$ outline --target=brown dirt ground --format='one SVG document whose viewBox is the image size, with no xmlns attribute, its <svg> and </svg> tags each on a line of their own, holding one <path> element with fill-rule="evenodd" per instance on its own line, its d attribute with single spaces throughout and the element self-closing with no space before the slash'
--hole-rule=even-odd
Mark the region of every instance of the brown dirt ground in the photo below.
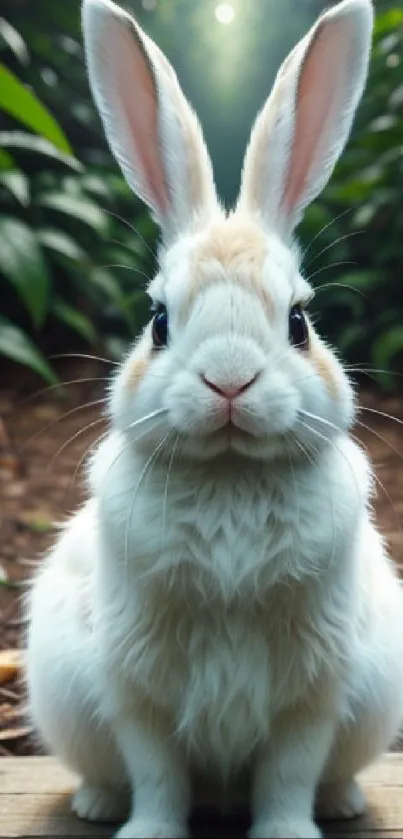
<svg viewBox="0 0 403 839">
<path fill-rule="evenodd" d="M 54 538 L 54 522 L 64 521 L 84 496 L 83 468 L 85 453 L 106 428 L 100 416 L 101 403 L 81 408 L 85 404 L 101 400 L 105 393 L 105 379 L 110 373 L 110 366 L 87 359 L 70 359 L 62 362 L 59 371 L 61 381 L 82 380 L 65 388 L 62 394 L 52 389 L 33 396 L 31 377 L 17 367 L 4 370 L 0 404 L 0 649 L 14 649 L 23 641 L 24 627 L 21 603 L 27 583 L 44 553 Z M 362 413 L 361 419 L 371 430 L 358 427 L 356 433 L 371 454 L 379 481 L 376 505 L 377 520 L 388 541 L 395 562 L 403 568 L 403 486 L 402 475 L 403 425 L 369 411 Z M 18 677 L 0 686 L 0 755 L 22 755 L 39 751 L 25 717 L 24 687 Z M 403 422 L 403 397 L 386 397 L 378 392 L 363 391 L 360 399 L 362 406 L 389 414 Z"/>
</svg>

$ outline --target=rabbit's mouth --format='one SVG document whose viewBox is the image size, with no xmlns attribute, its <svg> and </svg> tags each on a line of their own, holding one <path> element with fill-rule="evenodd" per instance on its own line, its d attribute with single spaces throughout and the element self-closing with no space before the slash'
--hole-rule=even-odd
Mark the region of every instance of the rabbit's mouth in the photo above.
<svg viewBox="0 0 403 839">
<path fill-rule="evenodd" d="M 274 434 L 258 436 L 240 428 L 233 423 L 229 423 L 214 431 L 197 436 L 187 435 L 182 436 L 178 448 L 186 456 L 205 461 L 212 460 L 223 455 L 246 458 L 252 461 L 264 461 L 276 459 L 284 456 L 286 449 L 285 436 L 280 434 Z"/>
<path fill-rule="evenodd" d="M 214 453 L 220 453 L 231 452 L 248 456 L 252 458 L 261 457 L 263 451 L 267 449 L 278 448 L 280 441 L 284 439 L 279 434 L 261 435 L 248 429 L 243 429 L 232 419 L 219 429 L 211 433 L 206 435 L 201 443 L 205 450 L 206 456 L 210 449 Z"/>
<path fill-rule="evenodd" d="M 192 418 L 193 422 L 183 422 L 183 414 L 180 418 L 181 422 L 173 422 L 174 430 L 179 434 L 178 450 L 187 455 L 206 460 L 225 453 L 231 453 L 254 459 L 270 459 L 284 452 L 285 447 L 288 443 L 288 437 L 292 435 L 296 419 L 296 413 L 292 412 L 268 411 L 260 414 L 241 405 L 230 410 L 224 409 Z"/>
</svg>

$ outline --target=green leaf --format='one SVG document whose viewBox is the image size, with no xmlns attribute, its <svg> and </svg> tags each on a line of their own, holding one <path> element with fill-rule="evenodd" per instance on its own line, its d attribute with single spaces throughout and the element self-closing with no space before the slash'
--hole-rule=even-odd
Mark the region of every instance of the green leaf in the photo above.
<svg viewBox="0 0 403 839">
<path fill-rule="evenodd" d="M 393 90 L 389 98 L 389 103 L 390 107 L 395 108 L 399 108 L 403 103 L 403 84 L 400 84 L 397 88 Z"/>
<path fill-rule="evenodd" d="M 366 324 L 365 326 L 361 323 L 349 322 L 351 323 L 342 330 L 338 337 L 338 346 L 343 352 L 346 351 L 358 343 L 366 338 Z"/>
<path fill-rule="evenodd" d="M 31 91 L 26 88 L 10 70 L 0 63 L 0 107 L 8 113 L 51 142 L 62 152 L 71 155 L 72 151 L 68 141 L 58 123 L 48 110 Z"/>
<path fill-rule="evenodd" d="M 79 221 L 87 224 L 99 232 L 106 230 L 106 219 L 104 214 L 98 206 L 98 205 L 88 199 L 76 197 L 64 193 L 52 192 L 40 197 L 39 202 L 41 206 L 49 208 L 73 217 Z"/>
<path fill-rule="evenodd" d="M 29 64 L 29 53 L 25 42 L 18 31 L 6 20 L 4 18 L 0 18 L 0 35 L 8 46 L 19 60 L 21 64 L 25 65 Z"/>
<path fill-rule="evenodd" d="M 403 326 L 397 325 L 391 327 L 381 334 L 373 346 L 372 354 L 372 358 L 375 367 L 382 369 L 389 369 L 393 361 L 398 355 L 403 354 Z"/>
<path fill-rule="evenodd" d="M 59 161 L 77 172 L 83 172 L 83 165 L 72 155 L 61 152 L 49 141 L 41 137 L 37 137 L 28 133 L 19 131 L 0 131 L 0 147 L 5 147 L 18 148 L 27 151 L 42 154 Z"/>
<path fill-rule="evenodd" d="M 58 298 L 53 301 L 52 310 L 58 319 L 66 325 L 78 333 L 86 340 L 90 343 L 94 343 L 97 338 L 97 334 L 91 322 L 83 313 L 66 303 L 62 299 Z"/>
<path fill-rule="evenodd" d="M 58 382 L 58 378 L 49 364 L 42 354 L 25 333 L 20 328 L 4 317 L 0 315 L 0 353 L 16 362 L 24 365 L 32 369 L 50 383 L 55 384 Z"/>
<path fill-rule="evenodd" d="M 331 309 L 333 312 L 336 307 L 344 307 L 348 312 L 350 319 L 359 319 L 363 317 L 364 302 L 362 296 L 354 292 L 353 288 L 350 289 L 337 287 L 332 288 L 332 284 L 329 283 L 324 290 L 323 298 L 320 302 L 323 310 Z"/>
<path fill-rule="evenodd" d="M 12 194 L 17 201 L 25 207 L 29 205 L 30 199 L 29 180 L 20 170 L 14 169 L 4 171 L 0 171 L 0 181 Z"/>
<path fill-rule="evenodd" d="M 378 117 L 373 120 L 368 127 L 369 131 L 376 132 L 381 132 L 386 131 L 394 127 L 397 123 L 397 116 L 390 114 L 386 114 Z"/>
<path fill-rule="evenodd" d="M 365 229 L 372 221 L 378 209 L 376 205 L 372 203 L 363 203 L 357 210 L 352 218 L 352 226 L 358 229 Z"/>
<path fill-rule="evenodd" d="M 14 158 L 6 151 L 0 149 L 0 171 L 7 170 L 14 168 L 15 164 Z"/>
<path fill-rule="evenodd" d="M 29 313 L 36 328 L 40 328 L 43 324 L 48 310 L 50 290 L 50 280 L 46 263 L 40 246 L 31 228 L 19 219 L 7 216 L 0 216 L 0 230 L 1 252 L 0 270 L 4 275 L 14 286 Z"/>
<path fill-rule="evenodd" d="M 110 357 L 112 361 L 115 360 L 119 360 L 120 361 L 127 351 L 128 344 L 128 340 L 116 335 L 110 335 L 106 336 L 105 343 L 105 347 L 108 357 Z"/>
<path fill-rule="evenodd" d="M 397 4 L 396 7 L 378 15 L 375 22 L 375 35 L 379 37 L 385 33 L 398 27 L 403 23 L 403 10 Z"/>
<path fill-rule="evenodd" d="M 88 174 L 83 177 L 82 181 L 82 185 L 84 189 L 98 197 L 102 198 L 104 200 L 111 198 L 112 192 L 108 185 L 108 184 L 104 177 L 99 177 L 93 174 Z"/>
<path fill-rule="evenodd" d="M 106 297 L 110 300 L 119 308 L 123 305 L 123 295 L 119 284 L 114 276 L 108 271 L 100 267 L 95 267 L 89 271 L 88 277 L 88 281 L 95 286 L 99 288 Z"/>
<path fill-rule="evenodd" d="M 87 260 L 87 256 L 80 246 L 75 241 L 75 240 L 62 231 L 50 228 L 44 228 L 37 231 L 37 237 L 41 245 L 62 256 L 77 262 L 83 262 Z"/>
<path fill-rule="evenodd" d="M 371 270 L 367 270 L 353 271 L 343 274 L 342 281 L 343 285 L 349 286 L 353 289 L 359 290 L 365 293 L 366 291 L 370 292 L 379 285 L 384 282 L 384 277 L 383 272 L 375 270 Z"/>
</svg>

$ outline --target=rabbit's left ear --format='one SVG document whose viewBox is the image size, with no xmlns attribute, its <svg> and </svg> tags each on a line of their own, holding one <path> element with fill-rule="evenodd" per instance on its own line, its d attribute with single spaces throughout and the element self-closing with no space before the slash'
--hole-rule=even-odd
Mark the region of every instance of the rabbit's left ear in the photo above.
<svg viewBox="0 0 403 839">
<path fill-rule="evenodd" d="M 87 66 L 91 88 L 102 119 L 107 139 L 128 183 L 134 191 L 150 208 L 155 219 L 162 229 L 165 242 L 170 242 L 200 219 L 205 218 L 217 211 L 218 207 L 210 160 L 198 121 L 180 87 L 173 68 L 163 54 L 132 17 L 110 0 L 83 0 L 82 15 Z"/>
<path fill-rule="evenodd" d="M 318 19 L 316 24 L 285 60 L 277 76 L 272 93 L 255 123 L 245 158 L 239 204 L 248 211 L 257 212 L 263 217 L 264 223 L 287 237 L 299 222 L 305 208 L 325 186 L 349 136 L 355 112 L 363 92 L 367 74 L 371 42 L 373 15 L 371 0 L 344 0 Z"/>
</svg>

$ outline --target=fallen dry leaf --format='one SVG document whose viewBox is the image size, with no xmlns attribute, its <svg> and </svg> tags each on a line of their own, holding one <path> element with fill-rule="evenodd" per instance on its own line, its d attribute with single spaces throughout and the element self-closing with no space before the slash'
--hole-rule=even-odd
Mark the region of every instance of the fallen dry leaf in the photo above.
<svg viewBox="0 0 403 839">
<path fill-rule="evenodd" d="M 16 722 L 17 720 L 26 719 L 27 713 L 27 708 L 22 705 L 13 704 L 5 702 L 0 705 L 0 730 Z"/>
<path fill-rule="evenodd" d="M 8 433 L 7 433 L 5 424 L 1 416 L 0 419 L 0 448 L 8 449 L 11 448 Z"/>
<path fill-rule="evenodd" d="M 25 726 L 23 727 L 15 728 L 11 728 L 3 730 L 0 730 L 0 742 L 18 739 L 27 736 L 32 733 L 33 729 L 31 726 Z"/>
<path fill-rule="evenodd" d="M 0 684 L 4 684 L 14 678 L 20 671 L 23 665 L 23 653 L 19 650 L 14 649 L 10 650 L 6 650 L 0 651 Z"/>
<path fill-rule="evenodd" d="M 21 524 L 33 531 L 40 533 L 45 533 L 52 529 L 53 525 L 52 517 L 47 510 L 36 509 L 23 512 L 21 513 L 18 519 Z"/>
</svg>

